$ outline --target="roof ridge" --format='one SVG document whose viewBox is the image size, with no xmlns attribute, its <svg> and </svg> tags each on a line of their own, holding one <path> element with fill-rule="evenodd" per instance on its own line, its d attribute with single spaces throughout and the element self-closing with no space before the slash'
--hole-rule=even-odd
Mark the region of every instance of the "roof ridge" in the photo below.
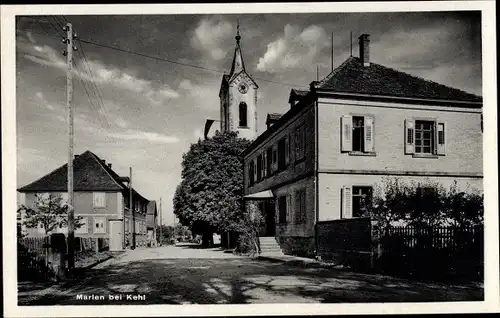
<svg viewBox="0 0 500 318">
<path fill-rule="evenodd" d="M 397 69 L 380 64 L 379 63 L 371 62 L 371 64 L 388 69 L 395 72 L 404 74 L 404 75 L 431 83 L 448 88 L 454 90 L 459 91 L 462 93 L 482 98 L 482 96 L 471 93 L 468 92 L 454 87 L 439 83 L 429 79 L 416 75 L 411 74 Z"/>
<path fill-rule="evenodd" d="M 357 59 L 356 57 L 352 56 L 351 56 L 348 58 L 338 66 L 324 78 L 321 81 L 317 82 L 316 87 L 319 87 L 324 84 L 332 77 L 338 73 L 340 69 L 353 60 Z"/>
<path fill-rule="evenodd" d="M 105 165 L 99 157 L 95 154 L 89 150 L 88 151 L 99 164 L 101 166 L 108 176 L 110 176 L 113 181 L 121 187 L 126 189 L 127 188 L 122 182 L 118 180 L 110 173 L 109 172 Z"/>
<path fill-rule="evenodd" d="M 17 189 L 17 191 L 19 191 L 32 185 L 38 182 L 42 179 L 46 177 L 63 168 L 65 167 L 63 166 L 67 166 L 67 163 L 65 163 L 60 166 L 54 169 L 48 173 L 30 183 L 23 186 Z"/>
</svg>

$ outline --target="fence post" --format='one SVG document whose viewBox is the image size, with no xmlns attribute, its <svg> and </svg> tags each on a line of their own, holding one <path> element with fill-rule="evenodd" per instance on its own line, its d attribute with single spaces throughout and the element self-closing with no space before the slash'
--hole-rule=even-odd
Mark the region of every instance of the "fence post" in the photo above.
<svg viewBox="0 0 500 318">
<path fill-rule="evenodd" d="M 49 256 L 50 266 L 53 273 L 56 279 L 64 279 L 66 276 L 66 262 L 65 258 L 66 254 L 66 238 L 64 234 L 60 233 L 55 233 L 50 236 L 50 245 Z"/>
</svg>

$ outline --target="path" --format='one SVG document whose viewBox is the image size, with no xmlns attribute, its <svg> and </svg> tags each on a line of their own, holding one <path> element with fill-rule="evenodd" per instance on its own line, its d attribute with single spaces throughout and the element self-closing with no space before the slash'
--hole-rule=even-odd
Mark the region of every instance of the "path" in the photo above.
<svg viewBox="0 0 500 318">
<path fill-rule="evenodd" d="M 215 304 L 238 303 L 333 303 L 368 302 L 402 302 L 445 301 L 449 300 L 460 301 L 483 300 L 483 289 L 476 286 L 454 286 L 443 284 L 417 282 L 378 275 L 367 275 L 336 269 L 302 267 L 285 263 L 252 259 L 225 253 L 217 249 L 205 250 L 187 246 L 171 246 L 130 251 L 120 259 L 104 263 L 91 270 L 84 279 L 74 286 L 68 286 L 61 290 L 43 295 L 26 303 L 34 305 L 70 304 L 74 305 L 121 304 Z M 110 296 L 122 295 L 121 299 L 109 300 Z"/>
</svg>

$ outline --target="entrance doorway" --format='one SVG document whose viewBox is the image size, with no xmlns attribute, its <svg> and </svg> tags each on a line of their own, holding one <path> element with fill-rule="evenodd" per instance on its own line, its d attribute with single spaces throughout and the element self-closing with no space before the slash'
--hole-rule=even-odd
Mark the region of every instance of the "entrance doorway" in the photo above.
<svg viewBox="0 0 500 318">
<path fill-rule="evenodd" d="M 110 220 L 109 223 L 110 227 L 109 232 L 109 250 L 112 251 L 118 251 L 123 249 L 122 246 L 123 241 L 122 232 L 122 221 L 120 220 Z"/>
<path fill-rule="evenodd" d="M 265 223 L 266 223 L 265 230 L 265 234 L 262 236 L 275 236 L 276 231 L 275 224 L 275 206 L 274 201 L 267 201 L 264 203 L 264 207 Z"/>
</svg>

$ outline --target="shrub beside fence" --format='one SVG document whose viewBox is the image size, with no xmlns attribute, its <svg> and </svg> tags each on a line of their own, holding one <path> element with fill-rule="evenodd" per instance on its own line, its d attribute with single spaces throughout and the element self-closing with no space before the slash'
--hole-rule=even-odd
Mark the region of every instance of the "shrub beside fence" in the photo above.
<svg viewBox="0 0 500 318">
<path fill-rule="evenodd" d="M 48 265 L 48 260 L 50 236 L 46 236 L 44 237 L 27 237 L 18 239 L 17 250 L 17 254 L 18 280 L 47 279 L 51 276 Z M 88 256 L 96 253 L 96 243 L 99 252 L 101 252 L 109 250 L 109 238 L 98 238 L 100 239 L 91 238 L 75 237 L 75 258 L 76 262 L 87 257 Z"/>
</svg>

